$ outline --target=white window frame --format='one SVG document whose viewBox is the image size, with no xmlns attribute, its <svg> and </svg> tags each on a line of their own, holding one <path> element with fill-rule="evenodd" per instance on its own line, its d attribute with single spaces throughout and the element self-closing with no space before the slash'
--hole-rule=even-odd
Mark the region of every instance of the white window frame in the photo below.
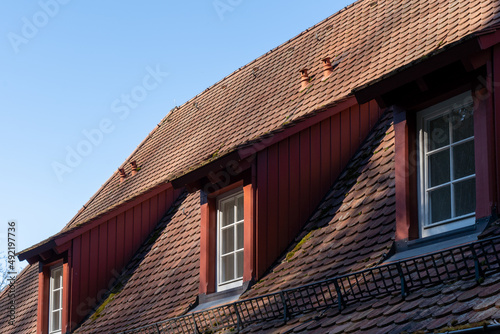
<svg viewBox="0 0 500 334">
<path fill-rule="evenodd" d="M 49 317 L 48 321 L 49 329 L 48 334 L 62 334 L 62 326 L 63 292 L 63 266 L 61 265 L 51 268 L 50 273 L 49 301 Z M 54 325 L 52 315 L 57 312 L 59 313 L 59 329 L 53 330 Z M 54 310 L 54 292 L 60 291 L 59 298 L 60 308 Z M 61 280 L 61 285 L 59 289 L 54 289 L 54 281 L 55 277 Z"/>
<path fill-rule="evenodd" d="M 232 280 L 222 282 L 222 241 L 221 243 L 222 235 L 222 218 L 223 220 L 222 204 L 227 201 L 234 200 L 239 197 L 243 198 L 243 190 L 239 188 L 228 192 L 217 198 L 217 258 L 216 279 L 217 291 L 223 291 L 242 286 L 243 281 L 243 277 L 237 277 Z M 235 250 L 233 251 L 234 255 L 242 250 L 244 254 L 244 248 L 237 249 L 237 228 L 234 228 L 235 232 L 234 240 Z M 242 220 L 236 221 L 232 224 L 225 226 L 224 229 L 232 226 L 236 227 L 237 224 L 244 224 L 244 219 Z M 234 209 L 234 217 L 237 218 L 237 208 L 235 204 Z M 235 277 L 237 272 L 236 255 L 235 257 Z"/>
<path fill-rule="evenodd" d="M 475 224 L 475 212 L 460 216 L 454 218 L 454 192 L 451 191 L 452 218 L 431 224 L 429 224 L 430 216 L 430 206 L 428 192 L 429 188 L 428 165 L 427 152 L 428 154 L 428 136 L 427 129 L 428 121 L 442 116 L 452 110 L 472 103 L 472 96 L 471 92 L 466 92 L 455 97 L 425 109 L 417 113 L 417 124 L 418 136 L 417 145 L 418 189 L 419 223 L 420 237 L 423 238 L 441 233 L 447 232 Z M 476 174 L 470 175 L 459 179 L 453 180 L 453 166 L 452 151 L 450 148 L 450 182 L 438 186 L 439 188 L 450 184 L 453 188 L 453 183 L 470 179 L 475 178 Z M 450 126 L 450 144 L 441 149 L 449 148 L 471 140 L 474 141 L 475 135 L 464 140 L 454 143 L 451 142 L 452 130 Z"/>
</svg>

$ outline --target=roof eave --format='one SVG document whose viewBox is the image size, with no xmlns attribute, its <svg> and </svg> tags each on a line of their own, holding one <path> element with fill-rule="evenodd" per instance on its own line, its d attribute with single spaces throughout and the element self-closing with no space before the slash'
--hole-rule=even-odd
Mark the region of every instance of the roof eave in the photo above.
<svg viewBox="0 0 500 334">
<path fill-rule="evenodd" d="M 64 230 L 31 247 L 19 252 L 17 255 L 20 261 L 26 260 L 31 264 L 43 259 L 40 255 L 51 250 L 54 250 L 56 254 L 60 254 L 62 249 L 64 252 L 67 243 L 84 233 L 108 220 L 112 217 L 121 213 L 135 205 L 145 197 L 150 197 L 173 186 L 170 182 L 162 182 L 121 203 L 107 211 L 104 212 L 85 222 L 65 231 Z"/>
<path fill-rule="evenodd" d="M 481 46 L 488 45 L 492 42 L 488 37 L 488 44 L 485 42 L 481 43 L 480 39 L 474 35 L 470 35 L 454 43 L 452 43 L 430 53 L 406 65 L 402 66 L 387 74 L 352 90 L 352 92 L 360 105 L 371 100 L 376 99 L 381 107 L 387 107 L 381 98 L 381 96 L 403 85 L 411 82 L 444 66 L 471 56 L 485 49 Z M 491 36 L 485 35 L 484 38 Z"/>
<path fill-rule="evenodd" d="M 39 255 L 45 252 L 47 252 L 57 247 L 55 240 L 56 239 L 50 239 L 45 243 L 44 243 L 37 247 L 26 251 L 22 251 L 18 253 L 18 259 L 21 261 L 27 260 L 29 264 L 33 264 L 39 260 Z"/>
</svg>

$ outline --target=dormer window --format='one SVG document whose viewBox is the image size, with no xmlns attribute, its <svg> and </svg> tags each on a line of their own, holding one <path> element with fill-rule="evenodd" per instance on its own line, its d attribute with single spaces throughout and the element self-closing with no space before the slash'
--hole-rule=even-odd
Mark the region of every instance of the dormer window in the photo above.
<svg viewBox="0 0 500 334">
<path fill-rule="evenodd" d="M 476 193 L 475 175 L 473 106 L 471 94 L 466 93 L 417 113 L 419 165 L 418 173 L 419 181 L 419 212 L 420 232 L 421 236 L 425 237 L 472 225 L 475 221 Z"/>
<path fill-rule="evenodd" d="M 218 275 L 217 284 L 217 290 L 221 291 L 237 287 L 242 285 L 244 262 L 244 209 L 243 192 L 240 190 L 236 190 L 217 199 L 217 228 L 218 232 L 217 241 L 217 271 Z"/>
<path fill-rule="evenodd" d="M 256 251 L 254 218 L 255 188 L 248 180 L 240 180 L 211 192 L 200 191 L 201 210 L 200 255 L 200 308 L 203 304 L 224 298 L 236 298 L 247 289 L 255 274 L 255 257 Z"/>
<path fill-rule="evenodd" d="M 58 334 L 62 333 L 62 318 L 63 296 L 63 269 L 62 265 L 57 267 L 51 268 L 50 275 L 49 310 L 49 334 Z"/>
</svg>

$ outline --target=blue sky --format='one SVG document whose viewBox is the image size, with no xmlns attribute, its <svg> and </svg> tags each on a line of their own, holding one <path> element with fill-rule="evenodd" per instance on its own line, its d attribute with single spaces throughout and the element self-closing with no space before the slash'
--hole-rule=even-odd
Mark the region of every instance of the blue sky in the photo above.
<svg viewBox="0 0 500 334">
<path fill-rule="evenodd" d="M 242 66 L 348 5 L 352 1 L 267 1 L 257 0 L 141 1 L 49 0 L 31 1 L 5 0 L 0 3 L 0 150 L 1 154 L 0 199 L 0 252 L 6 251 L 7 222 L 12 218 L 18 221 L 17 249 L 22 250 L 58 232 L 111 175 L 168 112 Z M 138 98 L 135 103 L 127 102 L 125 97 L 133 95 Z M 157 73 L 149 81 L 143 82 L 148 73 Z"/>
</svg>

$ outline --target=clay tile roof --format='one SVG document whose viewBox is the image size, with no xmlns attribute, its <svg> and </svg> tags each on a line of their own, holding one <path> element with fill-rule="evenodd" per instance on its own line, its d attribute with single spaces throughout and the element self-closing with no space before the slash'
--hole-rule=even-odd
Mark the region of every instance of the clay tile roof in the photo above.
<svg viewBox="0 0 500 334">
<path fill-rule="evenodd" d="M 383 254 L 389 252 L 394 236 L 394 170 L 393 166 L 394 138 L 391 113 L 386 113 L 372 131 L 320 205 L 304 230 L 305 237 L 295 243 L 290 252 L 276 267 L 240 299 L 250 298 L 311 283 L 374 266 L 384 259 Z M 161 234 L 155 242 L 147 241 L 119 280 L 119 288 L 112 290 L 110 301 L 103 302 L 104 307 L 81 325 L 74 333 L 114 332 L 146 326 L 184 314 L 196 299 L 199 281 L 199 192 L 180 197 L 175 207 L 162 221 L 153 236 Z M 385 171 L 366 178 L 365 172 L 374 167 Z M 352 197 L 365 203 L 356 208 L 351 208 Z M 357 181 L 362 178 L 372 186 L 362 185 Z M 225 312 L 232 312 L 231 306 Z"/>
<path fill-rule="evenodd" d="M 36 292 L 38 289 L 38 263 L 32 265 L 28 265 L 22 272 L 17 275 L 14 287 L 15 291 L 7 287 L 0 293 L 0 324 L 2 324 L 1 334 L 13 334 L 17 333 L 22 334 L 36 333 L 37 319 L 37 312 L 38 296 Z M 14 326 L 9 325 L 9 315 L 11 298 L 9 294 L 15 292 L 15 315 Z"/>
<path fill-rule="evenodd" d="M 478 248 L 478 254 L 487 250 L 492 271 L 477 283 L 474 279 L 474 266 L 469 248 L 449 251 L 433 258 L 426 256 L 416 260 L 406 260 L 410 265 L 404 269 L 406 279 L 420 285 L 403 298 L 397 285 L 385 291 L 381 279 L 389 282 L 388 271 L 378 271 L 390 250 L 394 240 L 395 219 L 394 184 L 394 135 L 392 114 L 386 111 L 309 220 L 302 234 L 291 246 L 288 253 L 274 265 L 271 271 L 242 296 L 240 310 L 244 313 L 253 297 L 262 309 L 262 321 L 249 321 L 240 333 L 270 333 L 290 331 L 301 333 L 388 333 L 413 332 L 421 330 L 452 330 L 466 326 L 478 326 L 500 319 L 500 297 L 497 292 L 500 286 L 499 259 L 495 254 L 500 248 L 500 240 L 487 239 L 500 236 L 499 223 L 492 224 L 480 237 L 486 248 Z M 142 332 L 152 329 L 156 320 L 160 327 L 193 326 L 191 314 L 179 321 L 171 318 L 184 314 L 195 299 L 198 281 L 197 276 L 198 236 L 193 234 L 200 216 L 193 214 L 183 218 L 182 209 L 174 209 L 163 221 L 157 231 L 163 235 L 153 244 L 147 242 L 122 277 L 123 286 L 94 320 L 88 319 L 77 332 L 85 333 L 97 330 L 109 332 L 148 326 Z M 307 285 L 334 279 L 341 285 L 347 286 L 349 278 L 338 278 L 347 274 L 356 275 L 366 281 L 366 285 L 354 285 L 343 292 L 347 302 L 341 310 L 334 306 L 316 312 L 314 304 L 322 305 L 325 301 L 337 305 L 338 295 L 333 288 L 333 297 L 325 292 L 326 285 L 309 289 Z M 285 323 L 269 314 L 270 310 L 279 308 L 280 298 L 271 294 L 286 290 L 292 317 Z M 229 304 L 213 310 L 216 324 L 221 319 L 232 319 L 235 305 Z M 178 203 L 189 212 L 198 208 L 199 192 L 180 199 Z M 167 282 L 171 289 L 154 294 L 157 279 Z M 176 230 L 181 226 L 186 226 L 185 239 L 166 230 Z M 445 266 L 451 273 L 451 278 L 428 281 L 445 272 Z M 173 262 L 169 260 L 177 250 L 185 261 Z M 364 269 L 373 269 L 369 276 L 360 276 Z M 375 294 L 355 299 L 366 291 Z M 203 319 L 203 315 L 194 314 L 194 319 Z M 168 275 L 172 271 L 186 276 Z M 465 263 L 473 270 L 467 274 Z M 179 240 L 188 240 L 185 244 L 179 246 Z M 191 255 L 185 258 L 183 254 L 189 251 Z M 459 273 L 463 279 L 455 279 Z M 169 249 L 162 248 L 171 244 Z"/>
<path fill-rule="evenodd" d="M 182 194 L 172 208 L 141 248 L 119 278 L 118 282 L 100 308 L 77 329 L 74 333 L 109 333 L 121 329 L 138 327 L 183 314 L 189 309 L 190 305 L 195 303 L 199 287 L 199 229 L 200 213 L 199 209 L 200 193 Z"/>
<path fill-rule="evenodd" d="M 339 177 L 336 183 L 319 206 L 302 233 L 273 270 L 241 298 L 249 298 L 311 283 L 357 271 L 374 266 L 384 259 L 383 255 L 389 252 L 394 239 L 395 221 L 395 208 L 394 151 L 394 133 L 392 123 L 392 114 L 386 113 Z M 384 173 L 370 173 L 371 167 Z"/>
<path fill-rule="evenodd" d="M 240 333 L 272 333 L 289 331 L 295 333 L 420 333 L 437 331 L 441 333 L 467 328 L 496 324 L 500 319 L 500 297 L 497 293 L 500 286 L 500 273 L 487 278 L 483 283 L 478 284 L 473 280 L 461 280 L 441 284 L 425 288 L 415 292 L 403 300 L 400 294 L 385 295 L 368 301 L 355 304 L 340 311 L 336 308 L 320 312 L 312 312 L 296 320 L 289 321 L 285 325 L 281 319 L 270 323 L 256 323 L 243 329 Z"/>
<path fill-rule="evenodd" d="M 335 185 L 320 205 L 302 236 L 308 233 L 303 239 L 298 238 L 288 254 L 275 266 L 271 272 L 245 294 L 242 299 L 255 297 L 292 288 L 299 288 L 306 303 L 315 303 L 313 288 L 301 290 L 300 286 L 315 283 L 354 272 L 358 275 L 363 269 L 376 267 L 383 259 L 393 239 L 395 226 L 393 168 L 386 169 L 385 175 L 375 174 L 383 183 L 370 181 L 367 170 L 374 164 L 379 171 L 386 164 L 391 166 L 394 153 L 393 133 L 390 114 L 386 116 L 349 164 Z M 454 265 L 458 258 L 467 259 L 472 274 L 462 279 L 437 280 L 434 284 L 428 284 L 411 290 L 404 299 L 399 291 L 388 293 L 378 293 L 374 283 L 381 279 L 377 272 L 367 278 L 370 283 L 362 289 L 372 289 L 374 296 L 348 303 L 340 310 L 336 307 L 311 312 L 311 307 L 302 306 L 303 314 L 294 309 L 290 310 L 300 313 L 284 323 L 282 319 L 250 323 L 239 333 L 388 333 L 443 332 L 486 325 L 495 325 L 500 319 L 500 278 L 497 254 L 500 244 L 500 222 L 494 222 L 478 238 L 487 244 L 486 249 L 494 271 L 477 282 L 474 278 L 474 266 L 470 252 L 466 246 L 464 254 L 458 251 L 445 252 L 443 258 L 439 255 L 433 260 L 428 256 L 411 264 L 415 266 L 407 279 L 413 279 L 417 282 L 424 282 L 438 273 L 445 275 L 445 263 L 451 275 L 457 275 L 457 271 L 466 272 L 463 264 Z M 362 291 L 355 285 L 350 288 L 345 299 Z M 353 198 L 359 198 L 363 203 L 358 205 Z M 378 200 L 384 204 L 375 209 Z M 436 271 L 426 271 L 436 265 Z M 485 254 L 478 250 L 476 254 Z M 388 152 L 385 158 L 383 152 Z"/>
<path fill-rule="evenodd" d="M 167 115 L 131 156 L 139 165 L 141 171 L 120 183 L 118 174 L 113 175 L 87 204 L 85 209 L 70 222 L 63 232 L 82 224 L 160 183 L 170 180 L 212 159 L 237 149 L 249 141 L 310 113 L 314 110 L 349 96 L 351 90 L 478 30 L 497 23 L 500 5 L 494 0 L 432 1 L 388 1 L 360 0 L 240 69 Z M 394 137 L 391 114 L 385 114 L 348 165 L 288 252 L 261 281 L 245 294 L 243 298 L 262 295 L 373 267 L 382 261 L 392 245 L 395 225 L 394 165 Z M 102 307 L 78 329 L 78 333 L 109 332 L 138 327 L 181 315 L 195 302 L 199 283 L 199 193 L 183 195 L 137 254 Z M 423 328 L 439 328 L 499 318 L 495 295 L 500 279 L 497 273 L 478 285 L 472 280 L 449 282 L 420 289 L 402 301 L 400 295 L 385 294 L 369 301 L 350 304 L 340 312 L 335 308 L 294 318 L 284 325 L 278 321 L 252 325 L 244 330 L 265 333 L 285 328 L 299 332 L 363 332 L 413 331 Z M 28 334 L 36 325 L 36 295 L 26 295 L 23 300 Z M 18 276 L 25 292 L 36 291 L 37 272 L 35 264 Z M 329 80 L 321 81 L 321 59 L 328 55 L 338 64 Z M 312 80 L 311 87 L 301 93 L 299 69 L 308 67 Z M 500 234 L 497 226 L 486 231 L 492 235 Z M 123 165 L 127 174 L 131 172 L 128 163 Z M 444 323 L 453 318 L 457 323 Z M 5 293 L 0 301 L 5 304 Z"/>
<path fill-rule="evenodd" d="M 496 24 L 499 20 L 499 3 L 494 0 L 433 1 L 429 0 L 407 1 L 359 0 L 231 74 L 181 106 L 172 110 L 157 126 L 123 165 L 128 176 L 124 182 L 120 182 L 118 173 L 114 174 L 67 225 L 64 230 L 73 228 L 102 214 L 160 183 L 171 180 L 215 158 L 237 149 L 247 143 L 327 105 L 346 98 L 352 90 L 438 49 L 442 48 L 472 33 Z M 323 82 L 321 60 L 328 55 L 336 65 L 333 75 Z M 308 67 L 312 85 L 304 91 L 300 91 L 300 75 L 298 71 Z M 132 178 L 129 161 L 137 161 L 140 171 Z"/>
</svg>

